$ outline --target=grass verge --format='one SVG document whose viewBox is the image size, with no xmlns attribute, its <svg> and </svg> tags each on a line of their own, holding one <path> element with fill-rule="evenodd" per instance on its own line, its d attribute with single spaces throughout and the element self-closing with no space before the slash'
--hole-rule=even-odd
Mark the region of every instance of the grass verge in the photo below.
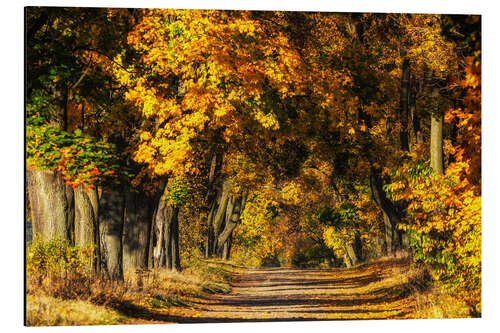
<svg viewBox="0 0 500 333">
<path fill-rule="evenodd" d="M 165 322 L 169 320 L 153 320 L 155 312 L 166 312 L 173 307 L 193 307 L 193 300 L 217 293 L 228 293 L 231 289 L 230 285 L 232 276 L 241 268 L 218 260 L 204 260 L 198 259 L 188 263 L 182 272 L 176 272 L 159 269 L 126 272 L 124 282 L 114 283 L 96 279 L 91 282 L 85 281 L 86 292 L 77 297 L 71 295 L 67 297 L 61 297 L 59 293 L 51 293 L 49 283 L 45 282 L 45 288 L 36 288 L 28 278 L 28 292 L 26 308 L 26 325 L 31 326 L 99 325 L 115 324 Z M 132 315 L 133 312 L 145 313 L 142 319 Z"/>
</svg>

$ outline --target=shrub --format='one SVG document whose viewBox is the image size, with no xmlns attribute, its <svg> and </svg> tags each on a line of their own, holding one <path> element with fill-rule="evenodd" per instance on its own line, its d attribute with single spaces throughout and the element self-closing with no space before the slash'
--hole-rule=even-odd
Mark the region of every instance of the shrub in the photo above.
<svg viewBox="0 0 500 333">
<path fill-rule="evenodd" d="M 54 239 L 48 242 L 43 242 L 37 235 L 27 250 L 26 274 L 27 276 L 27 290 L 28 294 L 37 292 L 41 292 L 47 295 L 66 299 L 84 296 L 88 296 L 90 292 L 90 285 L 93 279 L 92 274 L 92 270 L 93 248 L 82 248 L 71 246 L 68 240 Z"/>
<path fill-rule="evenodd" d="M 431 267 L 435 279 L 441 281 L 453 295 L 470 306 L 472 315 L 477 316 L 481 311 L 481 195 L 476 193 L 477 188 L 466 179 L 470 167 L 465 163 L 457 162 L 449 165 L 444 176 L 435 175 L 427 163 L 415 163 L 405 166 L 401 174 L 409 177 L 406 184 L 402 181 L 398 181 L 388 186 L 388 190 L 398 199 L 406 200 L 410 203 L 407 210 L 407 224 L 402 226 L 407 232 L 415 261 Z"/>
</svg>

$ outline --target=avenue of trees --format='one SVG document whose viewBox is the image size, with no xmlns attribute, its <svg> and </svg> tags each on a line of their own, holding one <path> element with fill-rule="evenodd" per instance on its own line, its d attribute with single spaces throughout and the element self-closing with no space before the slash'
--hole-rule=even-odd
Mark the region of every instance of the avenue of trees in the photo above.
<svg viewBox="0 0 500 333">
<path fill-rule="evenodd" d="M 104 279 L 122 280 L 126 271 L 153 268 L 181 270 L 183 259 L 195 255 L 237 260 L 255 265 L 286 264 L 304 267 L 328 262 L 332 266 L 349 266 L 380 256 L 408 250 L 415 261 L 431 266 L 434 275 L 472 307 L 480 312 L 481 290 L 481 22 L 479 16 L 194 10 L 74 8 L 32 8 L 26 8 L 26 137 L 27 209 L 35 237 L 43 242 L 61 238 L 80 248 L 91 248 L 94 254 L 90 269 Z"/>
</svg>

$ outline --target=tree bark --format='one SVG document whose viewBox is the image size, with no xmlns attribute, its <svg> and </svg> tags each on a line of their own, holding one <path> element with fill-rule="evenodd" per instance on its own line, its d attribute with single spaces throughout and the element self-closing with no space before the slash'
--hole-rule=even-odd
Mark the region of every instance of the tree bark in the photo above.
<svg viewBox="0 0 500 333">
<path fill-rule="evenodd" d="M 230 185 L 227 179 L 222 181 L 222 184 L 219 188 L 216 193 L 212 198 L 212 203 L 211 210 L 208 217 L 207 222 L 208 231 L 207 232 L 207 247 L 206 251 L 207 257 L 217 255 L 218 245 L 217 241 L 220 233 L 221 233 L 225 226 L 225 221 L 227 209 L 228 204 L 230 196 L 229 195 Z"/>
<path fill-rule="evenodd" d="M 214 217 L 213 224 L 214 235 L 215 241 L 215 245 L 214 247 L 216 251 L 218 246 L 217 241 L 219 235 L 223 229 L 225 223 L 226 213 L 229 201 L 230 196 L 229 195 L 229 188 L 224 185 L 222 191 L 220 198 L 220 202 Z"/>
<path fill-rule="evenodd" d="M 431 96 L 435 101 L 435 108 L 431 114 L 431 130 L 430 147 L 431 165 L 435 173 L 439 175 L 444 175 L 443 145 L 443 116 L 439 109 L 439 105 L 438 101 L 439 95 L 439 87 L 434 87 L 431 92 Z"/>
<path fill-rule="evenodd" d="M 211 256 L 214 252 L 215 234 L 213 228 L 213 222 L 215 215 L 217 207 L 217 199 L 214 199 L 211 205 L 210 211 L 208 215 L 207 222 L 207 241 L 205 251 L 205 257 L 207 258 Z"/>
<path fill-rule="evenodd" d="M 31 207 L 33 234 L 35 235 L 39 234 L 44 242 L 53 239 L 64 239 L 71 240 L 71 227 L 74 211 L 72 197 L 72 191 L 68 191 L 61 176 L 52 171 L 44 170 L 27 170 L 27 182 Z"/>
<path fill-rule="evenodd" d="M 170 265 L 172 270 L 177 271 L 181 271 L 180 255 L 179 242 L 179 223 L 178 219 L 179 207 L 172 207 L 172 212 L 170 226 L 170 235 L 171 257 L 171 263 Z"/>
<path fill-rule="evenodd" d="M 230 250 L 231 246 L 232 234 L 234 230 L 239 222 L 241 214 L 245 208 L 246 200 L 247 195 L 246 194 L 237 198 L 233 196 L 229 198 L 226 210 L 225 223 L 224 228 L 217 238 L 217 242 L 218 246 L 217 253 L 219 257 L 223 259 L 228 260 L 230 256 Z"/>
<path fill-rule="evenodd" d="M 386 246 L 386 255 L 395 251 L 394 247 L 393 247 L 395 243 L 394 240 L 394 233 L 393 226 L 387 214 L 383 211 L 384 229 L 384 239 Z"/>
<path fill-rule="evenodd" d="M 205 197 L 205 201 L 209 209 L 207 220 L 207 234 L 205 250 L 205 257 L 209 257 L 215 253 L 216 232 L 214 229 L 214 221 L 220 201 L 221 192 L 216 185 L 217 181 L 220 180 L 220 175 L 222 164 L 223 154 L 219 152 L 214 152 L 211 159 L 209 172 L 207 180 L 207 191 Z"/>
<path fill-rule="evenodd" d="M 222 253 L 221 258 L 224 260 L 228 261 L 230 258 L 230 254 L 232 243 L 232 233 L 224 244 Z"/>
<path fill-rule="evenodd" d="M 179 208 L 171 206 L 169 203 L 164 200 L 160 200 L 154 226 L 155 233 L 154 256 L 154 267 L 165 267 L 170 270 L 181 270 L 179 242 L 179 227 L 178 220 Z"/>
<path fill-rule="evenodd" d="M 75 212 L 75 226 L 74 230 L 75 240 L 75 245 L 82 248 L 92 247 L 96 259 L 99 256 L 98 235 L 98 197 L 96 188 L 92 189 L 84 190 L 84 185 L 81 185 L 74 190 Z M 97 268 L 96 260 L 92 258 L 89 269 L 93 270 L 95 272 Z"/>
<path fill-rule="evenodd" d="M 357 257 L 352 244 L 348 243 L 345 244 L 346 253 L 350 261 L 350 265 L 348 267 L 352 266 L 357 265 L 359 261 Z"/>
<path fill-rule="evenodd" d="M 154 208 L 155 198 L 142 191 L 136 192 L 128 192 L 125 196 L 125 212 L 123 236 L 123 265 L 125 270 L 134 270 L 138 268 L 145 269 L 148 267 L 148 256 L 150 237 Z"/>
<path fill-rule="evenodd" d="M 358 260 L 358 262 L 360 262 L 364 261 L 364 259 L 362 243 L 361 237 L 359 231 L 356 231 L 353 245 L 353 249 L 356 256 Z"/>
<path fill-rule="evenodd" d="M 164 258 L 165 254 L 165 229 L 164 225 L 167 219 L 167 203 L 163 200 L 159 200 L 158 206 L 153 227 L 153 257 L 154 267 L 157 268 L 164 266 L 165 264 Z"/>
<path fill-rule="evenodd" d="M 100 214 L 99 218 L 101 254 L 101 274 L 106 278 L 112 280 L 123 280 L 122 252 L 123 253 L 122 239 L 125 205 L 125 199 L 120 190 L 113 189 L 108 191 L 103 191 L 101 197 L 99 210 Z"/>
<path fill-rule="evenodd" d="M 159 232 L 158 228 L 162 226 L 159 219 L 158 219 L 161 201 L 161 199 L 164 193 L 167 181 L 167 177 L 162 177 L 159 182 L 159 186 L 154 197 L 154 207 L 152 217 L 152 221 L 150 230 L 149 234 L 148 257 L 148 268 L 156 267 L 160 267 L 161 262 L 159 260 L 161 253 L 162 245 L 158 246 L 158 237 L 162 242 L 162 232 L 164 231 Z M 160 251 L 158 256 L 155 256 L 155 251 Z"/>
<path fill-rule="evenodd" d="M 351 258 L 349 257 L 347 253 L 345 253 L 344 256 L 344 262 L 347 268 L 351 267 L 352 265 Z"/>
<path fill-rule="evenodd" d="M 70 243 L 73 245 L 75 244 L 75 202 L 74 191 L 71 185 L 66 185 L 65 188 L 66 201 L 68 206 L 67 215 L 68 230 Z"/>
<path fill-rule="evenodd" d="M 408 126 L 409 104 L 409 93 L 410 75 L 409 60 L 406 58 L 404 58 L 402 66 L 401 93 L 400 91 L 400 103 L 399 116 L 401 125 L 400 134 L 400 142 L 401 150 L 405 151 L 409 151 L 409 135 Z"/>
<path fill-rule="evenodd" d="M 431 164 L 432 168 L 437 175 L 444 175 L 443 150 L 443 133 L 442 135 L 443 127 L 443 117 L 440 115 L 431 115 L 431 139 L 430 146 Z"/>
<path fill-rule="evenodd" d="M 413 128 L 413 132 L 415 137 L 415 142 L 420 145 L 423 144 L 423 136 L 420 117 L 417 112 L 416 108 L 416 104 L 417 86 L 416 87 L 414 76 L 411 82 L 412 82 L 411 87 L 410 97 L 409 104 L 409 109 L 412 121 Z"/>
<path fill-rule="evenodd" d="M 374 199 L 376 203 L 382 211 L 384 218 L 384 224 L 386 231 L 386 235 L 387 251 L 394 252 L 396 248 L 395 237 L 397 225 L 402 222 L 397 209 L 391 201 L 387 198 L 385 193 L 382 187 L 382 182 L 378 175 L 373 168 L 370 175 L 370 185 L 372 194 Z M 389 245 L 388 240 L 389 236 L 391 240 Z M 390 232 L 386 229 L 391 229 Z"/>
</svg>

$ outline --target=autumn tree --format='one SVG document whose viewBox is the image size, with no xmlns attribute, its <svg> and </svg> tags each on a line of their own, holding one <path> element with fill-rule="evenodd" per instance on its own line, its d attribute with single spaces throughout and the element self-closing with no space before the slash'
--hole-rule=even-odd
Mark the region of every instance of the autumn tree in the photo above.
<svg viewBox="0 0 500 333">
<path fill-rule="evenodd" d="M 27 173 L 29 197 L 33 210 L 34 233 L 40 233 L 44 239 L 59 238 L 68 239 L 82 247 L 92 246 L 98 255 L 100 246 L 98 225 L 105 226 L 108 219 L 104 218 L 103 223 L 99 223 L 99 212 L 107 213 L 107 209 L 99 209 L 98 205 L 106 205 L 105 200 L 99 204 L 98 186 L 108 187 L 127 180 L 126 168 L 122 155 L 125 147 L 117 147 L 110 134 L 123 129 L 125 120 L 122 116 L 126 109 L 117 94 L 119 90 L 109 72 L 109 66 L 115 54 L 123 45 L 123 36 L 133 16 L 129 10 L 117 10 L 74 8 L 38 8 L 30 7 L 26 9 L 27 59 L 26 65 L 27 79 Z M 106 127 L 106 121 L 113 121 L 113 116 L 121 119 L 111 127 Z"/>
</svg>

